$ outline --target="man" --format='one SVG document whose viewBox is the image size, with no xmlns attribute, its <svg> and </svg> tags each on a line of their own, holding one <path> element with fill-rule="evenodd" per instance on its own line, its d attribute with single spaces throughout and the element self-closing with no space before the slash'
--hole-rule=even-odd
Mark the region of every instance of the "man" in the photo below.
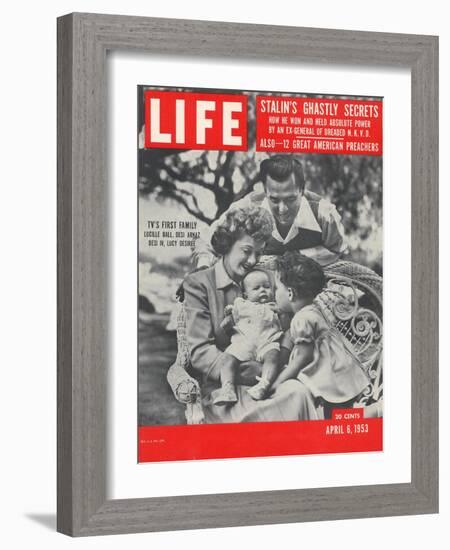
<svg viewBox="0 0 450 550">
<path fill-rule="evenodd" d="M 274 223 L 274 230 L 264 249 L 263 254 L 280 255 L 289 250 L 297 250 L 324 266 L 334 262 L 347 250 L 341 218 L 334 205 L 320 196 L 305 189 L 305 180 L 301 163 L 295 157 L 288 155 L 275 155 L 263 161 L 260 166 L 260 175 L 264 188 L 264 193 L 251 192 L 242 199 L 232 204 L 229 209 L 246 206 L 252 203 L 267 209 L 271 213 Z M 221 218 L 209 227 L 196 242 L 194 253 L 194 260 L 197 267 L 210 266 L 216 259 L 210 241 L 217 225 L 226 215 L 225 212 Z"/>
</svg>

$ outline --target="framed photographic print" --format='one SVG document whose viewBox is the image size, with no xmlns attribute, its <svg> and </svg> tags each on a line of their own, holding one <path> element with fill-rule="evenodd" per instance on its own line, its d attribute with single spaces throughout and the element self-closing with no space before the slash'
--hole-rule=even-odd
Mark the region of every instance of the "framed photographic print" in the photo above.
<svg viewBox="0 0 450 550">
<path fill-rule="evenodd" d="M 438 503 L 437 398 L 437 37 L 85 14 L 71 14 L 58 19 L 58 530 L 74 536 L 437 512 Z"/>
</svg>

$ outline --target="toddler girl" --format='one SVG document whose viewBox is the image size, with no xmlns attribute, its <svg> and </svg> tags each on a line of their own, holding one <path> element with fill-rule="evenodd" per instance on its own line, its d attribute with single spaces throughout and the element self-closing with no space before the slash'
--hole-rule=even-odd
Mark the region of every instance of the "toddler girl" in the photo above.
<svg viewBox="0 0 450 550">
<path fill-rule="evenodd" d="M 343 403 L 356 397 L 368 386 L 369 380 L 360 363 L 347 344 L 343 336 L 327 322 L 319 306 L 314 303 L 314 299 L 324 287 L 326 282 L 322 267 L 314 261 L 296 252 L 288 252 L 278 259 L 278 270 L 276 278 L 276 300 L 281 311 L 294 313 L 291 323 L 290 333 L 294 346 L 287 366 L 280 374 L 275 383 L 274 388 L 289 378 L 296 378 L 305 384 L 315 397 L 320 397 L 331 403 Z"/>
</svg>

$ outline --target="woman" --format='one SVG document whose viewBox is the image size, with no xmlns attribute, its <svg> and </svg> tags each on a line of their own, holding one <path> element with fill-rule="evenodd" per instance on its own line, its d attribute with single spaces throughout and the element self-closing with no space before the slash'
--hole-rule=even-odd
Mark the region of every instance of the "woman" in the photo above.
<svg viewBox="0 0 450 550">
<path fill-rule="evenodd" d="M 260 401 L 254 401 L 245 390 L 248 386 L 256 383 L 256 375 L 260 374 L 261 364 L 249 363 L 241 372 L 240 385 L 236 387 L 238 400 L 234 405 L 225 407 L 213 404 L 211 394 L 219 385 L 221 366 L 231 359 L 225 351 L 230 342 L 230 337 L 221 326 L 224 316 L 225 307 L 232 304 L 237 296 L 241 295 L 240 281 L 256 264 L 261 250 L 272 233 L 273 223 L 269 213 L 263 208 L 254 206 L 230 210 L 213 235 L 211 243 L 220 258 L 214 266 L 191 274 L 184 281 L 186 325 L 186 335 L 189 348 L 192 367 L 201 378 L 203 401 L 206 423 L 257 421 L 272 421 L 316 419 L 320 416 L 316 409 L 313 396 L 303 384 L 296 380 L 288 380 L 279 386 L 271 398 Z"/>
</svg>

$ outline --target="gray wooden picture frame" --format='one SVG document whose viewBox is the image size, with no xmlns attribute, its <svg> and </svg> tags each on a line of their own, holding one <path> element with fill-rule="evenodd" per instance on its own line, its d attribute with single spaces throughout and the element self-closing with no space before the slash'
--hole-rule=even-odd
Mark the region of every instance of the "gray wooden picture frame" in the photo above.
<svg viewBox="0 0 450 550">
<path fill-rule="evenodd" d="M 75 536 L 266 524 L 431 513 L 438 512 L 438 37 L 380 33 L 75 13 L 58 18 L 58 479 L 57 530 Z M 106 53 L 111 50 L 133 50 L 150 54 L 162 54 L 257 59 L 277 61 L 375 65 L 410 68 L 412 87 L 412 242 L 404 245 L 412 247 L 412 391 L 411 397 L 412 443 L 411 483 L 117 500 L 107 500 L 107 458 L 106 454 L 108 337 L 108 190 L 106 140 Z"/>
</svg>

